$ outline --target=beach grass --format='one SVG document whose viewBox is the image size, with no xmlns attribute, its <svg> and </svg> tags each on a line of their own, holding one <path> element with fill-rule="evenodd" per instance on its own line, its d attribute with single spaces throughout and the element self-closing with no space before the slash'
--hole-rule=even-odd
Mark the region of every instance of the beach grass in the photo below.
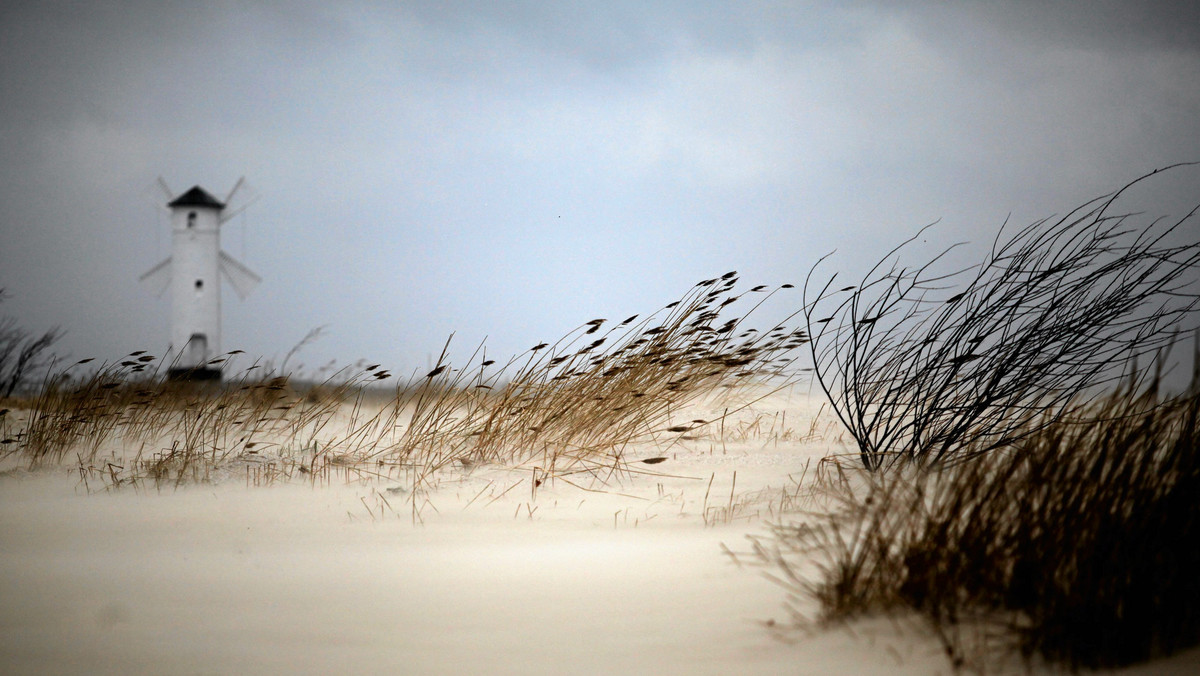
<svg viewBox="0 0 1200 676">
<path fill-rule="evenodd" d="M 1118 666 L 1160 657 L 1200 643 L 1200 512 L 1194 500 L 1200 485 L 1200 365 L 1188 392 L 1164 396 L 1160 391 L 1169 354 L 1179 335 L 1194 332 L 1200 298 L 1200 243 L 1183 232 L 1196 212 L 1139 226 L 1117 206 L 1119 197 L 1152 174 L 1057 218 L 1038 221 L 1008 237 L 1001 232 L 981 264 L 953 271 L 938 267 L 954 247 L 912 267 L 900 264 L 900 246 L 851 286 L 806 283 L 805 317 L 817 382 L 854 443 L 850 454 L 827 458 L 815 475 L 822 478 L 805 515 L 779 519 L 755 551 L 788 590 L 818 600 L 821 622 L 837 622 L 877 612 L 916 612 L 938 633 L 953 665 L 984 670 L 999 656 L 1015 654 L 1077 668 Z"/>
<path fill-rule="evenodd" d="M 600 487 L 636 471 L 624 453 L 632 445 L 655 439 L 663 447 L 725 420 L 675 419 L 684 406 L 701 399 L 727 401 L 726 413 L 750 405 L 735 394 L 741 384 L 767 384 L 766 392 L 792 384 L 799 375 L 795 364 L 808 337 L 803 330 L 777 323 L 758 329 L 749 318 L 769 298 L 792 285 L 737 291 L 738 275 L 732 272 L 699 283 L 680 299 L 643 318 L 635 315 L 618 322 L 590 319 L 555 342 L 539 344 L 499 365 L 481 347 L 461 366 L 450 362 L 450 340 L 432 367 L 401 381 L 379 365 L 342 369 L 319 382 L 303 384 L 258 363 L 233 372 L 237 352 L 223 355 L 205 366 L 237 374 L 218 386 L 165 380 L 165 361 L 138 349 L 115 363 L 96 365 L 87 359 L 53 370 L 31 399 L 13 404 L 25 410 L 25 424 L 8 436 L 5 453 L 32 468 L 73 465 L 89 489 L 149 485 L 157 487 L 215 480 L 240 471 L 254 484 L 301 477 L 316 481 L 335 473 L 408 482 L 413 505 L 441 470 L 491 464 L 532 467 L 539 476 Z"/>
<path fill-rule="evenodd" d="M 926 259 L 907 260 L 908 248 L 927 231 L 923 230 L 877 262 L 860 280 L 842 287 L 836 274 L 819 283 L 815 265 L 806 282 L 804 311 L 816 381 L 829 399 L 832 409 L 854 440 L 865 468 L 878 470 L 900 462 L 937 464 L 1010 447 L 1024 437 L 1069 416 L 1092 395 L 1105 393 L 1165 347 L 1195 327 L 1200 299 L 1200 241 L 1189 235 L 1196 209 L 1176 219 L 1149 219 L 1122 211 L 1122 196 L 1175 165 L 1142 177 L 1118 190 L 1085 203 L 1061 217 L 1040 220 L 1010 233 L 1003 227 L 979 263 L 957 267 L 946 262 L 957 254 L 955 244 Z"/>
<path fill-rule="evenodd" d="M 1090 668 L 1125 665 L 1167 655 L 1200 642 L 1200 582 L 1194 573 L 1200 565 L 1200 512 L 1194 504 L 1200 484 L 1200 395 L 1188 394 L 1163 400 L 1123 392 L 1091 403 L 1092 420 L 1042 424 L 1007 450 L 983 454 L 970 462 L 878 474 L 848 466 L 824 476 L 824 507 L 803 520 L 780 521 L 771 530 L 776 548 L 760 549 L 786 587 L 819 600 L 824 622 L 838 622 L 871 613 L 913 610 L 929 620 L 956 665 L 982 667 L 1014 650 L 1024 656 Z M 802 571 L 813 560 L 820 562 L 815 576 Z"/>
<path fill-rule="evenodd" d="M 361 506 L 371 520 L 406 511 L 419 523 L 442 476 L 487 464 L 528 471 L 530 499 L 514 513 L 533 519 L 537 490 L 547 480 L 601 491 L 652 469 L 684 441 L 794 443 L 831 434 L 823 423 L 762 415 L 733 418 L 762 398 L 799 382 L 809 370 L 852 446 L 781 488 L 740 494 L 737 471 L 723 484 L 710 474 L 699 511 L 706 527 L 734 523 L 767 512 L 774 521 L 754 552 L 790 592 L 818 602 L 820 623 L 842 622 L 873 613 L 916 612 L 937 633 L 953 666 L 986 669 L 993 659 L 1010 654 L 1079 668 L 1125 665 L 1200 644 L 1200 509 L 1200 337 L 1193 386 L 1185 394 L 1161 395 L 1164 362 L 1179 333 L 1193 329 L 1200 300 L 1200 242 L 1180 236 L 1194 214 L 1140 226 L 1118 207 L 1118 197 L 1153 174 L 1058 217 L 998 236 L 979 264 L 944 270 L 954 246 L 914 266 L 901 265 L 909 239 L 849 286 L 810 272 L 798 312 L 760 327 L 756 310 L 792 285 L 739 289 L 736 271 L 703 281 L 649 316 L 587 320 L 564 335 L 498 363 L 481 345 L 463 364 L 453 362 L 450 337 L 434 364 L 403 379 L 377 364 L 348 367 L 309 383 L 257 362 L 236 369 L 237 350 L 205 364 L 234 375 L 221 384 L 168 381 L 169 362 L 139 349 L 112 363 L 78 362 L 52 369 L 30 397 L 2 401 L 0 459 L 32 469 L 70 469 L 88 492 L 171 488 L 236 479 L 254 487 L 298 480 L 324 485 L 336 479 L 373 483 Z M 518 484 L 482 497 L 491 482 L 472 499 L 498 500 Z M 718 416 L 685 414 L 699 401 Z"/>
</svg>

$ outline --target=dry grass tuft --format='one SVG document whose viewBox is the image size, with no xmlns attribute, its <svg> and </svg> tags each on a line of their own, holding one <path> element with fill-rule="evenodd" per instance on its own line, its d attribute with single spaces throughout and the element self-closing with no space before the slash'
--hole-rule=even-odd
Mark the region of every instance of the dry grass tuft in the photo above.
<svg viewBox="0 0 1200 676">
<path fill-rule="evenodd" d="M 634 315 L 614 326 L 593 318 L 554 343 L 541 343 L 501 366 L 479 349 L 462 369 L 448 362 L 448 343 L 434 366 L 385 391 L 378 386 L 392 375 L 377 364 L 341 371 L 303 388 L 255 363 L 225 384 L 204 387 L 163 382 L 160 361 L 140 350 L 115 363 L 87 368 L 88 359 L 52 372 L 35 397 L 21 405 L 28 413 L 22 428 L 6 435 L 5 453 L 35 468 L 73 463 L 88 486 L 109 489 L 146 483 L 160 486 L 214 480 L 240 470 L 254 484 L 303 477 L 317 482 L 335 473 L 407 481 L 415 519 L 420 497 L 442 469 L 492 463 L 532 466 L 539 477 L 601 486 L 635 471 L 623 454 L 629 444 L 678 434 L 670 431 L 670 413 L 699 398 L 729 398 L 729 385 L 750 380 L 785 387 L 796 379 L 795 361 L 807 339 L 804 331 L 779 325 L 768 331 L 737 331 L 774 291 L 739 304 L 736 272 L 699 283 L 681 299 L 644 318 Z M 233 352 L 213 360 L 230 371 Z M 736 318 L 722 316 L 742 305 L 750 305 Z M 690 431 L 703 426 L 700 420 L 686 427 Z"/>
<path fill-rule="evenodd" d="M 1010 450 L 932 471 L 914 469 L 887 475 L 845 474 L 827 483 L 836 506 L 825 516 L 772 528 L 777 547 L 767 555 L 788 587 L 819 599 L 825 621 L 839 621 L 872 612 L 911 608 L 930 619 L 956 665 L 982 667 L 1013 647 L 1028 659 L 1037 656 L 1078 669 L 1123 665 L 1166 655 L 1200 642 L 1200 514 L 1194 504 L 1200 488 L 1200 396 L 1193 394 L 1162 402 L 1123 393 L 1092 404 L 1092 422 L 1041 425 Z M 814 556 L 822 563 L 812 578 L 800 572 L 804 561 Z M 982 636 L 989 636 L 992 653 L 979 654 Z"/>
<path fill-rule="evenodd" d="M 805 286 L 805 316 L 817 381 L 858 447 L 863 465 L 874 470 L 901 460 L 929 464 L 964 459 L 967 449 L 976 454 L 1002 449 L 1071 413 L 1071 402 L 1123 379 L 1127 363 L 1148 357 L 1171 342 L 1200 305 L 1200 243 L 1184 231 L 1195 210 L 1176 221 L 1155 220 L 1140 228 L 1132 223 L 1133 215 L 1118 212 L 1120 197 L 1152 173 L 1107 196 L 1090 201 L 1059 219 L 1038 221 L 1008 236 L 1001 232 L 981 264 L 961 270 L 945 270 L 942 262 L 954 247 L 915 267 L 900 267 L 899 255 L 920 233 L 880 261 L 857 284 L 836 288 L 834 275 L 818 291 L 811 274 Z"/>
<path fill-rule="evenodd" d="M 825 503 L 802 521 L 773 526 L 774 548 L 758 543 L 758 556 L 773 565 L 782 584 L 818 599 L 825 622 L 881 611 L 914 610 L 930 620 L 954 666 L 982 668 L 1011 651 L 1076 667 L 1122 666 L 1200 644 L 1200 511 L 1194 502 L 1200 486 L 1200 365 L 1190 393 L 1160 401 L 1158 393 L 1165 355 L 1185 323 L 1196 319 L 1200 242 L 1168 243 L 1193 215 L 1136 229 L 1113 206 L 1127 188 L 1089 203 L 1057 221 L 1040 221 L 997 243 L 982 265 L 959 272 L 935 273 L 939 257 L 913 270 L 899 268 L 888 255 L 860 283 L 835 290 L 831 279 L 804 308 L 817 380 L 857 447 L 857 472 L 841 458 L 824 463 Z M 1147 387 L 1136 365 L 1139 357 L 1155 354 L 1157 364 Z M 812 575 L 803 566 L 814 558 L 820 563 Z"/>
</svg>

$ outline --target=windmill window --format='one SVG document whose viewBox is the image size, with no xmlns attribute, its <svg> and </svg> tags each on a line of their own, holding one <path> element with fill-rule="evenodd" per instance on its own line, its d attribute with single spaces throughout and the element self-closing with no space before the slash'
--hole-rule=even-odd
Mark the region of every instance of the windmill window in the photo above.
<svg viewBox="0 0 1200 676">
<path fill-rule="evenodd" d="M 188 213 L 186 228 L 194 228 L 195 224 L 197 213 L 193 211 Z"/>
<path fill-rule="evenodd" d="M 203 280 L 199 279 L 197 279 L 194 284 L 195 290 L 199 291 L 203 289 Z"/>
</svg>

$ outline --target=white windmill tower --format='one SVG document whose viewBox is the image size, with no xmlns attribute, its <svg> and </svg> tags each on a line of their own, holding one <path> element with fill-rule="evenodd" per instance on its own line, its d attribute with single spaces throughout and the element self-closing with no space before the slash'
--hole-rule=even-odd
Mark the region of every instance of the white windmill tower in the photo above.
<svg viewBox="0 0 1200 676">
<path fill-rule="evenodd" d="M 240 178 L 222 203 L 198 185 L 175 197 L 160 177 L 159 185 L 167 195 L 172 233 L 171 255 L 140 277 L 140 281 L 155 289 L 159 296 L 170 288 L 172 305 L 171 344 L 175 356 L 167 378 L 185 380 L 220 380 L 221 370 L 208 362 L 221 353 L 221 307 L 220 302 L 221 276 L 229 281 L 240 298 L 245 298 L 262 279 L 220 248 L 220 226 L 250 205 L 226 212 L 227 205 L 244 183 Z"/>
</svg>

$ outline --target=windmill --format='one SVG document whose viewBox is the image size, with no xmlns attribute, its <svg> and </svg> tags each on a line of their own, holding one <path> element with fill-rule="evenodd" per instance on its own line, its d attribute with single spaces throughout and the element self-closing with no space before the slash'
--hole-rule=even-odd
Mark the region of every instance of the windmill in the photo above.
<svg viewBox="0 0 1200 676">
<path fill-rule="evenodd" d="M 197 185 L 176 197 L 160 177 L 157 183 L 166 196 L 172 233 L 171 255 L 138 278 L 160 295 L 169 288 L 171 292 L 171 347 L 177 353 L 167 375 L 171 380 L 220 380 L 222 371 L 210 361 L 221 353 L 220 281 L 223 276 L 243 300 L 262 279 L 220 248 L 220 226 L 249 207 L 253 200 L 236 209 L 227 208 L 245 181 L 240 178 L 222 202 Z"/>
</svg>

